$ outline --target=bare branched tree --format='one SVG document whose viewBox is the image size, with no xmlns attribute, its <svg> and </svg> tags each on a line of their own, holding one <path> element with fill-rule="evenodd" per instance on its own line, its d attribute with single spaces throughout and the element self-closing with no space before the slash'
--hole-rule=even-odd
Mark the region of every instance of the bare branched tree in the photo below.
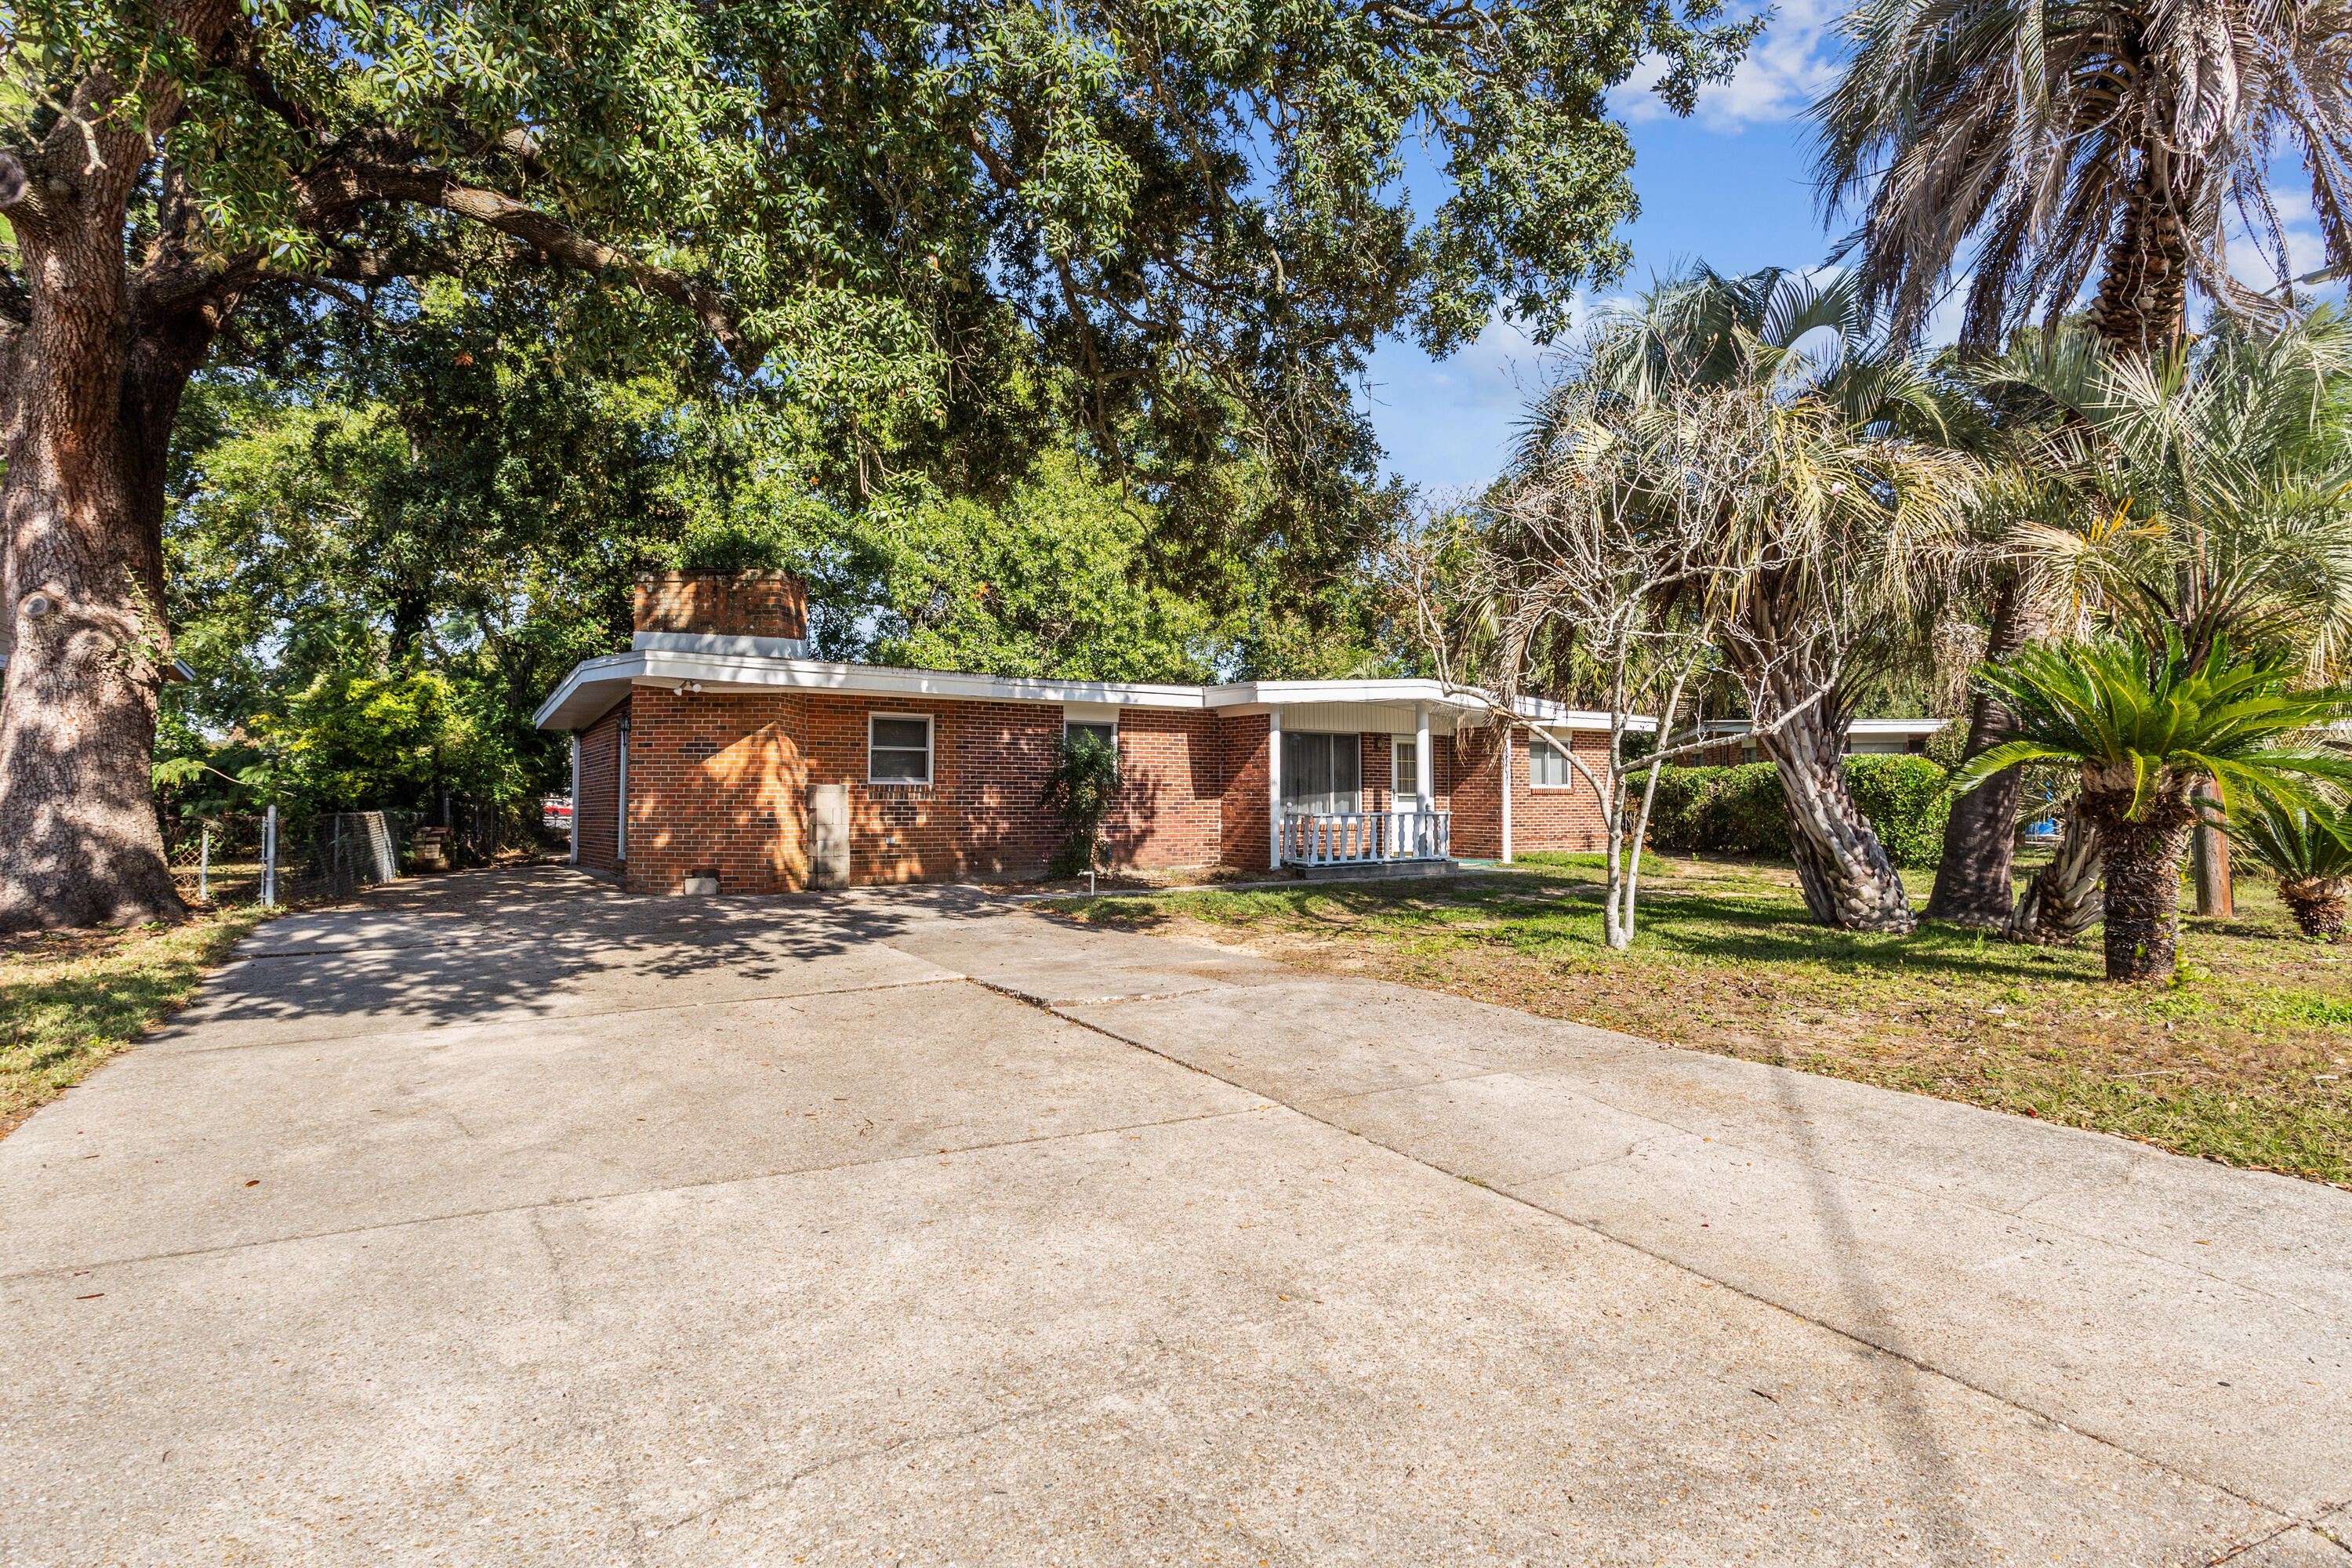
<svg viewBox="0 0 2352 1568">
<path fill-rule="evenodd" d="M 1607 778 L 1567 754 L 1601 798 L 1607 841 L 1606 932 L 1614 948 L 1633 937 L 1639 860 L 1661 765 L 1700 750 L 1700 732 L 1675 729 L 1693 677 L 1718 661 L 1746 692 L 1758 740 L 1778 766 L 1789 805 L 1801 879 L 1815 917 L 1851 929 L 1906 931 L 1914 923 L 1901 883 L 1874 832 L 1847 794 L 1840 769 L 1847 676 L 1964 541 L 1958 512 L 1970 470 L 1947 453 L 1857 434 L 1836 406 L 1757 375 L 1696 382 L 1670 375 L 1632 398 L 1597 383 L 1553 393 L 1509 477 L 1477 509 L 1417 538 L 1400 563 L 1423 641 L 1449 682 L 1485 693 L 1497 722 L 1524 721 L 1522 698 L 1581 687 L 1597 692 L 1612 718 Z M 1628 734 L 1658 733 L 1638 806 L 1625 764 Z"/>
</svg>

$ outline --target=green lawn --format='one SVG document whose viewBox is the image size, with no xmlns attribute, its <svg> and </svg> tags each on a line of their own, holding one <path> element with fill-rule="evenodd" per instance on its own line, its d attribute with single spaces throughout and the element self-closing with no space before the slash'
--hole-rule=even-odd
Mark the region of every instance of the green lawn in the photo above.
<svg viewBox="0 0 2352 1568">
<path fill-rule="evenodd" d="M 1788 866 L 1714 858 L 1648 858 L 1641 933 L 1632 952 L 1612 953 L 1601 944 L 1598 856 L 1534 856 L 1519 869 L 1446 881 L 1058 900 L 1049 907 L 1100 923 L 1243 946 L 1316 971 L 1359 972 L 1671 1042 L 2122 1134 L 2179 1152 L 2352 1186 L 2352 951 L 2302 939 L 2266 885 L 2242 878 L 2237 919 L 2184 921 L 2182 976 L 2172 985 L 2121 987 L 2104 981 L 2095 934 L 2074 948 L 2034 949 L 1940 925 L 1902 938 L 1841 934 L 1810 922 Z M 1914 902 L 1923 902 L 1932 874 L 1908 873 Z"/>
<path fill-rule="evenodd" d="M 247 906 L 200 914 L 181 925 L 39 933 L 0 939 L 0 1137 L 142 1033 L 194 998 L 205 971 L 221 962 L 229 948 L 264 918 L 267 911 Z"/>
</svg>

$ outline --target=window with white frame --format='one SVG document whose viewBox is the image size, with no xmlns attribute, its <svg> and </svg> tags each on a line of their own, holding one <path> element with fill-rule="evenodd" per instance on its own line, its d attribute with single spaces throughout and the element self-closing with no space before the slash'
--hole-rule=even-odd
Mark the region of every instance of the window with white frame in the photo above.
<svg viewBox="0 0 2352 1568">
<path fill-rule="evenodd" d="M 1117 747 L 1117 724 L 1111 721 L 1065 721 L 1066 742 L 1082 734 L 1093 736 L 1116 751 Z"/>
<path fill-rule="evenodd" d="M 1529 742 L 1529 780 L 1531 788 L 1567 788 L 1572 785 L 1572 774 L 1567 752 L 1542 735 L 1531 732 Z"/>
<path fill-rule="evenodd" d="M 875 713 L 869 716 L 869 783 L 877 784 L 929 784 L 932 781 L 932 719 L 928 715 Z"/>
</svg>

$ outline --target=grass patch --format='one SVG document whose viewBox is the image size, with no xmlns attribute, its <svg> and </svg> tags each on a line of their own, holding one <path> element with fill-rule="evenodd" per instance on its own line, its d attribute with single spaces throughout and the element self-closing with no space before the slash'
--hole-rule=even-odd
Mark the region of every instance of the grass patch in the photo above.
<svg viewBox="0 0 2352 1568">
<path fill-rule="evenodd" d="M 1832 931 L 1811 922 L 1788 865 L 1723 858 L 1646 857 L 1640 933 L 1633 952 L 1610 952 L 1601 937 L 1599 856 L 1532 855 L 1519 870 L 1429 883 L 1176 893 L 1145 899 L 1063 900 L 1044 907 L 1102 924 L 1234 944 L 1318 972 L 1360 973 L 1657 1039 L 2131 1137 L 2180 1153 L 2352 1186 L 2352 950 L 2304 940 L 2267 884 L 2242 879 L 2233 920 L 2183 921 L 2181 977 L 2168 985 L 2119 986 L 2105 982 L 2097 941 L 2041 950 L 1939 924 L 1900 938 Z M 1924 902 L 1933 872 L 1905 873 L 1916 906 Z"/>
<path fill-rule="evenodd" d="M 194 995 L 206 971 L 220 963 L 230 947 L 259 923 L 267 912 L 252 905 L 198 913 L 182 924 L 32 933 L 0 939 L 0 1137 Z"/>
</svg>

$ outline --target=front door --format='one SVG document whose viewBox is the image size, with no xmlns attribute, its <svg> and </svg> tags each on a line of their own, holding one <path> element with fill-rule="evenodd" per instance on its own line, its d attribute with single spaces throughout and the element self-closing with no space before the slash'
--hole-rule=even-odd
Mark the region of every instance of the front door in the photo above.
<svg viewBox="0 0 2352 1568">
<path fill-rule="evenodd" d="M 1283 736 L 1283 802 L 1286 814 L 1335 815 L 1358 813 L 1361 808 L 1360 740 L 1358 735 L 1286 732 Z"/>
</svg>

